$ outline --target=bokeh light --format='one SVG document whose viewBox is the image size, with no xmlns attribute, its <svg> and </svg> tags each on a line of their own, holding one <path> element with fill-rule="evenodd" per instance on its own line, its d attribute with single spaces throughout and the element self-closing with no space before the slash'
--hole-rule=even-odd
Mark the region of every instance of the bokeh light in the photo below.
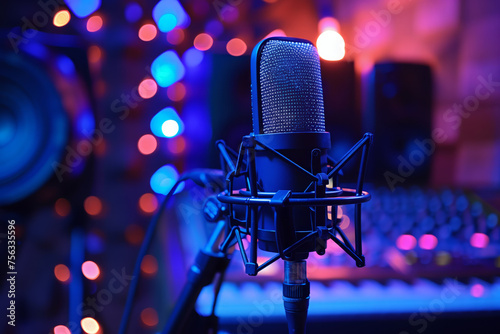
<svg viewBox="0 0 500 334">
<path fill-rule="evenodd" d="M 140 96 L 144 99 L 148 99 L 153 97 L 157 92 L 158 87 L 154 79 L 145 79 L 139 84 L 138 88 L 138 92 Z"/>
<path fill-rule="evenodd" d="M 153 9 L 153 17 L 158 27 L 161 32 L 168 32 L 172 30 L 177 27 L 185 28 L 189 25 L 190 21 L 189 17 L 181 5 L 178 0 L 160 0 Z"/>
<path fill-rule="evenodd" d="M 95 216 L 99 215 L 102 211 L 103 207 L 102 202 L 98 197 L 94 196 L 90 196 L 85 199 L 84 204 L 84 208 L 86 212 L 90 215 Z"/>
<path fill-rule="evenodd" d="M 182 136 L 178 136 L 171 139 L 167 142 L 167 148 L 171 153 L 176 154 L 182 153 L 185 150 L 186 146 L 186 141 L 184 137 Z"/>
<path fill-rule="evenodd" d="M 158 206 L 158 201 L 155 195 L 151 193 L 144 193 L 139 199 L 139 208 L 140 208 L 142 212 L 150 214 L 151 213 L 155 212 Z"/>
<path fill-rule="evenodd" d="M 182 121 L 175 110 L 171 107 L 167 107 L 156 114 L 152 119 L 150 123 L 150 127 L 153 134 L 158 137 L 165 137 L 169 138 L 174 137 L 182 133 L 184 129 L 184 125 Z"/>
<path fill-rule="evenodd" d="M 159 320 L 157 311 L 153 308 L 150 307 L 145 309 L 141 311 L 140 317 L 143 324 L 149 327 L 153 327 L 157 325 Z"/>
<path fill-rule="evenodd" d="M 152 24 L 144 24 L 139 30 L 138 34 L 139 38 L 143 41 L 150 41 L 154 39 L 156 37 L 157 33 L 157 27 Z"/>
<path fill-rule="evenodd" d="M 478 298 L 482 297 L 484 294 L 485 289 L 484 286 L 478 283 L 476 284 L 475 284 L 471 287 L 470 292 L 473 297 Z"/>
<path fill-rule="evenodd" d="M 158 262 L 155 256 L 148 254 L 149 255 L 145 255 L 141 263 L 141 271 L 145 274 L 149 276 L 152 276 L 156 274 L 158 270 Z"/>
<path fill-rule="evenodd" d="M 246 43 L 242 40 L 238 38 L 233 38 L 227 43 L 226 48 L 227 51 L 230 55 L 235 56 L 239 56 L 243 55 L 246 51 L 247 47 Z"/>
<path fill-rule="evenodd" d="M 90 32 L 95 32 L 99 31 L 102 27 L 103 26 L 103 22 L 102 17 L 98 15 L 94 15 L 87 20 L 87 30 Z"/>
<path fill-rule="evenodd" d="M 475 233 L 471 236 L 470 241 L 471 246 L 475 247 L 476 248 L 486 248 L 489 243 L 489 236 L 483 233 Z"/>
<path fill-rule="evenodd" d="M 90 317 L 87 317 L 81 320 L 81 326 L 84 331 L 85 332 L 89 334 L 95 334 L 99 332 L 100 327 L 98 323 L 95 319 Z"/>
<path fill-rule="evenodd" d="M 185 52 L 182 57 L 185 64 L 189 67 L 195 67 L 199 65 L 203 60 L 204 56 L 203 52 L 193 47 L 185 51 Z"/>
<path fill-rule="evenodd" d="M 63 264 L 59 264 L 54 267 L 54 274 L 57 280 L 58 280 L 61 282 L 68 282 L 71 276 L 69 268 L 65 265 Z"/>
<path fill-rule="evenodd" d="M 177 82 L 167 88 L 167 95 L 169 99 L 176 102 L 180 101 L 185 97 L 186 93 L 186 88 L 184 84 L 180 82 Z"/>
<path fill-rule="evenodd" d="M 318 51 L 319 56 L 323 59 L 330 61 L 337 61 L 342 59 L 345 55 L 345 42 L 341 35 L 337 31 L 331 30 L 326 30 L 320 34 L 316 42 L 316 46 Z"/>
<path fill-rule="evenodd" d="M 336 19 L 332 17 L 324 17 L 319 21 L 318 26 L 318 31 L 323 32 L 329 30 L 331 30 L 339 32 L 340 30 L 340 25 L 337 19 Z"/>
<path fill-rule="evenodd" d="M 139 140 L 137 146 L 141 154 L 146 155 L 152 154 L 156 149 L 157 147 L 157 142 L 156 138 L 152 135 L 148 134 L 141 136 Z"/>
<path fill-rule="evenodd" d="M 151 188 L 154 192 L 159 194 L 166 195 L 172 188 L 176 182 L 179 177 L 179 175 L 176 169 L 173 165 L 164 165 L 157 170 L 152 176 L 150 180 L 150 184 Z M 184 186 L 180 184 L 176 191 L 176 193 L 181 191 Z"/>
<path fill-rule="evenodd" d="M 154 78 L 160 87 L 167 87 L 176 82 L 180 80 L 184 77 L 185 71 L 184 67 L 177 54 L 175 51 L 170 50 L 163 53 L 156 58 L 153 62 L 151 67 L 151 71 Z"/>
<path fill-rule="evenodd" d="M 195 48 L 201 51 L 206 51 L 210 49 L 212 47 L 213 43 L 213 39 L 209 34 L 205 33 L 199 33 L 195 38 L 193 44 Z"/>
<path fill-rule="evenodd" d="M 419 238 L 418 243 L 421 249 L 430 250 L 434 249 L 437 245 L 438 244 L 438 240 L 437 237 L 431 234 L 424 234 Z"/>
<path fill-rule="evenodd" d="M 142 17 L 143 13 L 142 7 L 138 4 L 135 2 L 131 2 L 126 5 L 125 10 L 125 16 L 127 20 L 127 21 L 132 23 L 137 21 Z"/>
<path fill-rule="evenodd" d="M 64 1 L 69 8 L 77 17 L 82 18 L 86 17 L 94 12 L 99 8 L 101 4 L 101 0 L 64 0 Z"/>
<path fill-rule="evenodd" d="M 64 217 L 68 216 L 71 210 L 71 205 L 69 201 L 67 199 L 63 198 L 59 198 L 55 203 L 54 205 L 54 209 L 57 215 Z"/>
<path fill-rule="evenodd" d="M 54 16 L 53 21 L 54 26 L 58 27 L 62 27 L 69 23 L 71 16 L 68 10 L 60 10 L 62 11 L 58 11 Z"/>
<path fill-rule="evenodd" d="M 415 248 L 417 243 L 417 242 L 416 238 L 412 235 L 406 234 L 402 234 L 404 235 L 401 235 L 397 238 L 396 243 L 397 248 L 401 249 L 402 250 L 410 250 Z"/>
<path fill-rule="evenodd" d="M 131 224 L 126 227 L 125 232 L 125 238 L 127 242 L 133 245 L 139 245 L 142 241 L 144 237 L 144 229 L 139 225 L 135 224 Z"/>
<path fill-rule="evenodd" d="M 179 28 L 176 28 L 167 33 L 167 40 L 170 44 L 175 45 L 182 43 L 185 37 L 185 34 L 183 29 Z"/>
<path fill-rule="evenodd" d="M 217 37 L 221 35 L 224 29 L 224 27 L 222 23 L 219 20 L 215 19 L 211 19 L 205 26 L 205 31 L 211 35 L 212 36 Z"/>
<path fill-rule="evenodd" d="M 281 29 L 276 29 L 272 31 L 267 35 L 266 34 L 265 38 L 276 37 L 286 37 L 286 36 L 285 32 Z"/>
<path fill-rule="evenodd" d="M 57 325 L 59 326 L 55 326 L 53 330 L 54 334 L 71 334 L 71 332 L 68 327 L 67 327 L 63 325 Z"/>
<path fill-rule="evenodd" d="M 96 45 L 91 45 L 93 46 L 90 46 L 87 53 L 88 55 L 88 59 L 90 63 L 96 63 L 100 61 L 102 57 L 102 51 L 100 47 Z"/>
<path fill-rule="evenodd" d="M 91 261 L 87 261 L 83 263 L 81 267 L 83 275 L 90 280 L 94 280 L 98 278 L 100 274 L 100 270 L 98 266 L 95 262 Z"/>
</svg>

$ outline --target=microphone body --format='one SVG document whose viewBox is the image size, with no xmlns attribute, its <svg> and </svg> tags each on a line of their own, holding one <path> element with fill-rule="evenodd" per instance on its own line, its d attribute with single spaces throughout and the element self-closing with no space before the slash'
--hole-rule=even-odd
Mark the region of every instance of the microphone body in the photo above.
<svg viewBox="0 0 500 334">
<path fill-rule="evenodd" d="M 323 96 L 319 57 L 313 44 L 306 40 L 287 38 L 273 38 L 263 40 L 253 49 L 251 65 L 252 87 L 252 109 L 254 136 L 260 142 L 281 154 L 312 174 L 325 173 L 327 166 L 327 151 L 330 147 L 330 134 L 325 131 Z M 285 159 L 278 159 L 271 150 L 257 146 L 255 152 L 255 159 L 257 183 L 262 192 L 275 192 L 281 190 L 290 190 L 294 192 L 315 191 L 311 185 L 311 178 Z M 278 240 L 285 248 L 315 228 L 311 210 L 307 207 L 294 207 L 283 211 L 281 217 L 285 226 L 282 240 Z M 267 207 L 261 209 L 259 220 L 259 248 L 266 251 L 277 252 L 276 219 L 273 209 Z M 315 250 L 315 242 L 313 241 L 301 246 L 292 256 L 297 260 L 307 259 L 308 253 Z M 316 157 L 311 155 L 316 148 Z"/>
</svg>

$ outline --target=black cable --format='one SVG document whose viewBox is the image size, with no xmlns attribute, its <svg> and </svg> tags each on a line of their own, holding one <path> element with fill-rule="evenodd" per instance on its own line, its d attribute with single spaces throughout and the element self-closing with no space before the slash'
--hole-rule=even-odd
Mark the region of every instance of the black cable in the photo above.
<svg viewBox="0 0 500 334">
<path fill-rule="evenodd" d="M 158 210 L 151 220 L 148 227 L 146 234 L 143 241 L 135 264 L 132 281 L 129 289 L 125 306 L 120 325 L 119 334 L 125 334 L 128 324 L 133 305 L 135 295 L 139 280 L 141 263 L 148 250 L 154 235 L 158 223 L 167 203 L 170 199 L 181 182 L 185 181 L 185 178 L 181 176 L 171 189 L 162 202 Z"/>
</svg>

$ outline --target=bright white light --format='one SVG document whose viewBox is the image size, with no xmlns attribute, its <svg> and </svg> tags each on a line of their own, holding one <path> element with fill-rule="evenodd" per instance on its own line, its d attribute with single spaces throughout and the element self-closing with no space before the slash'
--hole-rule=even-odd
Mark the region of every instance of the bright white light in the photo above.
<svg viewBox="0 0 500 334">
<path fill-rule="evenodd" d="M 328 30 L 321 33 L 318 38 L 316 44 L 318 51 L 320 57 L 326 60 L 332 61 L 341 60 L 345 55 L 345 42 L 342 36 L 336 31 Z"/>
<path fill-rule="evenodd" d="M 174 120 L 168 120 L 164 122 L 162 126 L 162 132 L 166 137 L 170 138 L 175 137 L 178 133 L 180 128 L 178 123 Z"/>
</svg>

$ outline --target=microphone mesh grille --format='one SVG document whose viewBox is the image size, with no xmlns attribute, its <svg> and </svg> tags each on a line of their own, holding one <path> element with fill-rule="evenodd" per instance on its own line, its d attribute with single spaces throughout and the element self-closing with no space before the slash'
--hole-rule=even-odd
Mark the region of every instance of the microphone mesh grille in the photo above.
<svg viewBox="0 0 500 334">
<path fill-rule="evenodd" d="M 262 133 L 267 134 L 289 132 L 325 132 L 325 126 L 323 96 L 319 57 L 315 48 L 312 44 L 294 41 L 282 40 L 270 40 L 265 45 L 261 53 L 260 70 L 261 105 L 262 113 Z"/>
</svg>

